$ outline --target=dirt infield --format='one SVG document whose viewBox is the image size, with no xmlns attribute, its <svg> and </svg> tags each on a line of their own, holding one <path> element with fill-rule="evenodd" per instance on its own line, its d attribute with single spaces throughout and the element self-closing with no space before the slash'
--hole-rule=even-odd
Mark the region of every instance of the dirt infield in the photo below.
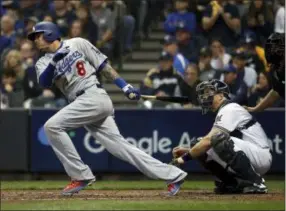
<svg viewBox="0 0 286 211">
<path fill-rule="evenodd" d="M 59 190 L 49 190 L 45 191 L 35 190 L 24 190 L 26 191 L 18 190 L 6 190 L 1 192 L 1 201 L 21 201 L 44 200 L 70 200 L 74 199 L 93 200 L 102 200 L 106 199 L 113 200 L 132 200 L 136 201 L 141 200 L 169 200 L 170 198 L 164 191 L 160 190 L 117 190 L 119 191 L 111 190 L 85 190 L 71 197 L 65 197 L 61 196 Z M 262 201 L 270 200 L 279 200 L 284 201 L 284 193 L 280 191 L 259 195 L 260 194 L 254 195 L 217 195 L 213 194 L 210 190 L 182 190 L 176 197 L 172 197 L 172 200 L 212 200 L 238 200 L 242 201 L 251 199 L 252 200 Z"/>
</svg>

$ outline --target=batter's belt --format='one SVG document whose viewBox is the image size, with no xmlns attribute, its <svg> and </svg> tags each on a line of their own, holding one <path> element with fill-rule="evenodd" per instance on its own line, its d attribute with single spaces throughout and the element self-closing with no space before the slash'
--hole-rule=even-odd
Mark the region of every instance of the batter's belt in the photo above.
<svg viewBox="0 0 286 211">
<path fill-rule="evenodd" d="M 86 90 L 94 86 L 93 84 L 92 86 L 88 87 L 83 90 L 81 90 L 76 93 L 76 97 L 78 97 L 85 93 Z M 95 87 L 102 89 L 103 89 L 103 86 L 99 83 L 98 83 L 94 85 L 97 86 Z"/>
</svg>

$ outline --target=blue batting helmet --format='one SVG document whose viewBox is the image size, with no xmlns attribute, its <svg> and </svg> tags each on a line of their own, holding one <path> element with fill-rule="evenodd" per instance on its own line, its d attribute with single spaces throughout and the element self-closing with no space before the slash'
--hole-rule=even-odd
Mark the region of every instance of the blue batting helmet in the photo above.
<svg viewBox="0 0 286 211">
<path fill-rule="evenodd" d="M 32 32 L 28 34 L 28 39 L 32 41 L 36 40 L 35 39 L 35 35 L 38 33 L 43 33 L 43 38 L 48 42 L 52 42 L 60 39 L 60 35 L 59 30 L 56 24 L 55 24 L 51 22 L 47 22 L 43 21 L 45 22 L 40 22 L 35 25 Z"/>
</svg>

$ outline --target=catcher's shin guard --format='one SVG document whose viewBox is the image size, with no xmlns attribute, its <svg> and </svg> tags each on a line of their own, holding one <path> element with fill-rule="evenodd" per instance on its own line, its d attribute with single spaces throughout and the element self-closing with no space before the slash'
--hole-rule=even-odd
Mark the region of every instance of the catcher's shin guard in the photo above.
<svg viewBox="0 0 286 211">
<path fill-rule="evenodd" d="M 200 162 L 204 168 L 212 173 L 218 179 L 225 184 L 232 185 L 232 186 L 236 186 L 237 185 L 237 181 L 235 177 L 236 175 L 229 172 L 219 164 L 215 161 L 212 160 L 207 162 L 200 159 Z"/>
<path fill-rule="evenodd" d="M 256 173 L 251 164 L 249 159 L 243 151 L 234 151 L 234 144 L 233 140 L 229 139 L 227 139 L 223 136 L 218 135 L 220 136 L 214 136 L 211 141 L 211 144 L 214 150 L 221 159 L 227 163 L 227 168 L 229 167 L 234 171 L 235 171 L 237 176 L 243 180 L 248 181 L 251 183 L 261 184 L 263 181 L 262 177 L 260 175 Z"/>
<path fill-rule="evenodd" d="M 235 180 L 235 175 L 229 172 L 218 163 L 217 162 L 213 160 L 207 161 L 207 159 L 208 155 L 206 153 L 202 155 L 197 159 L 204 168 L 209 171 L 221 181 L 225 184 L 227 184 L 235 186 L 237 183 L 236 178 Z M 201 139 L 201 137 L 198 138 L 191 142 L 190 146 L 191 148 L 198 143 Z"/>
</svg>

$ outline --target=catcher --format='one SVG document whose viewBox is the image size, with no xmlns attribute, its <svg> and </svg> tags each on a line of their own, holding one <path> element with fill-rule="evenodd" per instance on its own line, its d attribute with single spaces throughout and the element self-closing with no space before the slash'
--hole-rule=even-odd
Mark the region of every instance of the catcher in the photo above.
<svg viewBox="0 0 286 211">
<path fill-rule="evenodd" d="M 264 183 L 263 175 L 269 170 L 272 162 L 272 156 L 270 150 L 270 144 L 266 135 L 261 126 L 247 110 L 238 104 L 230 102 L 228 97 L 229 93 L 228 86 L 224 83 L 215 79 L 209 81 L 205 81 L 196 86 L 196 91 L 198 96 L 198 100 L 202 108 L 203 114 L 210 111 L 216 113 L 215 122 L 210 132 L 205 136 L 194 141 L 189 148 L 177 147 L 173 149 L 173 154 L 174 158 L 171 163 L 177 166 L 181 165 L 193 159 L 197 160 L 208 170 L 217 177 L 214 191 L 219 194 L 238 193 L 267 193 L 267 188 Z"/>
</svg>

